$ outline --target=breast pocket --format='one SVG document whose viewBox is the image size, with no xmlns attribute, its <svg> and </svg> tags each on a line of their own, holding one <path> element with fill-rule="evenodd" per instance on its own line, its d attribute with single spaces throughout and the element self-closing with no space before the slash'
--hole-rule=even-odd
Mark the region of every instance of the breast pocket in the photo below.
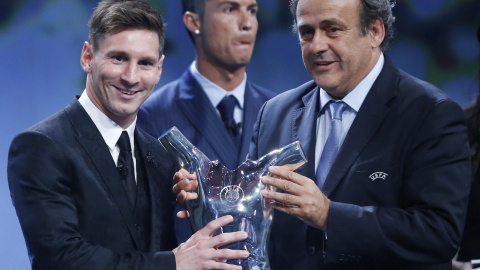
<svg viewBox="0 0 480 270">
<path fill-rule="evenodd" d="M 401 184 L 401 177 L 399 167 L 395 166 L 375 166 L 377 167 L 370 166 L 368 167 L 358 167 L 354 172 L 351 183 L 354 189 L 352 192 L 360 204 L 373 206 L 378 205 L 387 206 L 397 206 L 400 202 L 402 193 Z"/>
</svg>

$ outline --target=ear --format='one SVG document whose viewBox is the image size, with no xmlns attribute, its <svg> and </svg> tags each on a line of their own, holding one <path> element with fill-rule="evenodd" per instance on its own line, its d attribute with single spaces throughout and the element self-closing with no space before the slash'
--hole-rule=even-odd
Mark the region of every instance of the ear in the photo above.
<svg viewBox="0 0 480 270">
<path fill-rule="evenodd" d="M 371 40 L 371 44 L 372 48 L 376 48 L 380 47 L 380 46 L 383 41 L 385 37 L 385 30 L 383 22 L 383 20 L 379 18 L 376 18 L 372 23 L 369 28 L 369 33 Z"/>
<path fill-rule="evenodd" d="M 163 61 L 165 57 L 165 55 L 162 55 L 159 61 L 157 75 L 156 83 L 154 84 L 158 84 L 159 81 L 161 77 L 163 66 Z"/>
<path fill-rule="evenodd" d="M 195 33 L 196 30 L 200 30 L 201 24 L 199 15 L 195 13 L 187 11 L 187 12 L 184 13 L 183 17 L 183 21 L 185 25 L 189 32 L 193 33 L 191 34 Z"/>
<path fill-rule="evenodd" d="M 80 62 L 83 69 L 86 73 L 91 73 L 92 68 L 91 65 L 93 55 L 93 51 L 91 46 L 86 40 L 85 42 L 82 50 Z"/>
</svg>

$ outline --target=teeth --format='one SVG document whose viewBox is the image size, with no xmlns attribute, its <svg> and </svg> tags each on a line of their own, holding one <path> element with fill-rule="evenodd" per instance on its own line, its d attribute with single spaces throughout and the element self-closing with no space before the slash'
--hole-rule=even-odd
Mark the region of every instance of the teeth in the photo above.
<svg viewBox="0 0 480 270">
<path fill-rule="evenodd" d="M 128 95 L 132 95 L 136 92 L 131 92 L 123 89 L 120 89 L 121 92 Z"/>
</svg>

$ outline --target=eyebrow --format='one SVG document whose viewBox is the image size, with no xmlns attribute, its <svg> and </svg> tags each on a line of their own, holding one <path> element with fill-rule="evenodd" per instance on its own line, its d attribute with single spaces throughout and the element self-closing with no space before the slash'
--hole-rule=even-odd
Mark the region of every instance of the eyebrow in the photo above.
<svg viewBox="0 0 480 270">
<path fill-rule="evenodd" d="M 231 5 L 237 8 L 241 6 L 240 5 L 238 2 L 230 1 L 227 1 L 220 3 L 219 6 L 226 5 Z M 256 2 L 251 4 L 247 7 L 249 8 L 256 7 L 258 7 L 258 5 Z"/>
<path fill-rule="evenodd" d="M 336 18 L 330 18 L 332 19 L 327 19 L 320 22 L 320 25 L 344 25 L 345 23 L 343 21 Z"/>
<path fill-rule="evenodd" d="M 330 18 L 332 19 L 327 19 L 323 20 L 318 23 L 318 26 L 322 27 L 332 25 L 338 25 L 343 26 L 345 25 L 344 22 L 335 18 Z M 298 24 L 297 25 L 297 29 L 301 29 L 307 27 L 316 27 L 309 23 L 300 23 Z"/>
<path fill-rule="evenodd" d="M 129 54 L 124 51 L 120 50 L 113 50 L 109 52 L 108 51 L 107 56 L 120 55 L 129 58 Z M 146 61 L 157 62 L 160 60 L 160 56 L 158 59 L 155 57 L 150 56 L 146 56 L 139 59 L 142 61 Z"/>
</svg>

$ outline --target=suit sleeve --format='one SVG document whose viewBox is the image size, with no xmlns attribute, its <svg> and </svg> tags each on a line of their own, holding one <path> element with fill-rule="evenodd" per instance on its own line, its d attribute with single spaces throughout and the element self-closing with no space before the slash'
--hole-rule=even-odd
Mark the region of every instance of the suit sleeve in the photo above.
<svg viewBox="0 0 480 270">
<path fill-rule="evenodd" d="M 453 102 L 448 100 L 437 103 L 422 121 L 421 127 L 416 134 L 412 134 L 412 144 L 400 170 L 402 181 L 402 207 L 372 206 L 362 206 L 336 202 L 332 202 L 329 215 L 326 260 L 333 263 L 340 254 L 358 254 L 360 258 L 367 258 L 392 262 L 399 260 L 422 263 L 448 262 L 454 255 L 459 245 L 464 225 L 466 207 L 470 185 L 470 166 L 468 141 L 464 116 L 460 107 Z"/>
<path fill-rule="evenodd" d="M 253 128 L 253 133 L 249 148 L 249 153 L 247 157 L 247 159 L 256 160 L 259 158 L 258 150 L 258 139 L 260 135 L 259 136 L 261 121 L 262 117 L 265 107 L 268 102 L 267 100 L 262 106 L 258 114 L 257 120 Z"/>
<path fill-rule="evenodd" d="M 458 257 L 458 261 L 469 261 L 473 260 L 480 259 L 480 176 L 477 171 L 475 180 L 472 182 L 472 186 L 470 194 L 465 229 L 462 240 Z"/>
<path fill-rule="evenodd" d="M 76 153 L 68 153 L 69 149 L 61 146 L 46 135 L 36 132 L 26 132 L 17 136 L 13 141 L 10 148 L 8 164 L 8 179 L 12 200 L 18 216 L 26 242 L 33 269 L 157 269 L 175 269 L 175 259 L 172 252 L 143 253 L 137 252 L 117 252 L 98 245 L 92 244 L 82 237 L 77 216 L 78 209 L 72 195 L 75 187 L 73 182 L 82 180 L 75 179 L 76 170 L 89 169 L 76 167 L 69 156 Z"/>
</svg>

